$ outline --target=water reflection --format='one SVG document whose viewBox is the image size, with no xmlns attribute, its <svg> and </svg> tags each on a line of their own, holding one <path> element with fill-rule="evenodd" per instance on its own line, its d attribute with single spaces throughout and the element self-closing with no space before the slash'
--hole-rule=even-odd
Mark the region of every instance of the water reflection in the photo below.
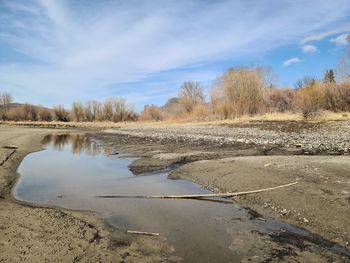
<svg viewBox="0 0 350 263">
<path fill-rule="evenodd" d="M 99 145 L 88 136 L 84 134 L 70 133 L 72 134 L 52 134 L 45 136 L 42 142 L 45 146 L 51 146 L 54 150 L 62 151 L 65 147 L 69 145 L 73 154 L 80 154 L 84 153 L 88 155 L 95 156 L 101 154 L 108 155 L 108 153 Z"/>
</svg>

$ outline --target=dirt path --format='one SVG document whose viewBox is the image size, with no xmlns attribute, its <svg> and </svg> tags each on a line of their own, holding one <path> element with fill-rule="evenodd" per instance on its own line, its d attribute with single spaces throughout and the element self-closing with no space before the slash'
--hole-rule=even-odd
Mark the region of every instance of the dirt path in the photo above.
<svg viewBox="0 0 350 263">
<path fill-rule="evenodd" d="M 171 261 L 166 255 L 169 248 L 165 247 L 165 242 L 161 238 L 143 237 L 138 237 L 127 235 L 118 230 L 114 230 L 103 224 L 94 213 L 82 213 L 53 208 L 33 207 L 16 202 L 11 198 L 10 191 L 16 179 L 16 170 L 23 157 L 31 152 L 40 150 L 42 137 L 49 133 L 63 131 L 44 129 L 0 126 L 0 133 L 0 262 L 133 262 L 161 262 L 165 260 Z"/>
</svg>

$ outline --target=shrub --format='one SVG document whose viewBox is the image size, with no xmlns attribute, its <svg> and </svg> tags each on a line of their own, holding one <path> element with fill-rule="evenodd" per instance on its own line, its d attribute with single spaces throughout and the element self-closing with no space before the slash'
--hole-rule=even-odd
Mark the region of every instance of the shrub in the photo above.
<svg viewBox="0 0 350 263">
<path fill-rule="evenodd" d="M 341 84 L 331 84 L 325 85 L 325 109 L 336 112 L 343 111 L 349 111 L 350 109 L 350 83 L 343 83 Z"/>
<path fill-rule="evenodd" d="M 72 104 L 71 115 L 73 119 L 74 120 L 80 122 L 85 120 L 84 109 L 84 105 L 79 102 L 73 102 Z"/>
<path fill-rule="evenodd" d="M 271 112 L 279 112 L 294 111 L 296 106 L 295 103 L 295 91 L 290 89 L 266 88 L 263 93 L 264 95 L 264 99 L 266 108 Z"/>
<path fill-rule="evenodd" d="M 165 114 L 160 108 L 155 105 L 146 105 L 144 108 L 143 112 L 141 112 L 140 116 L 140 120 L 148 121 L 152 120 L 153 121 L 161 121 L 165 119 Z"/>
<path fill-rule="evenodd" d="M 41 108 L 43 109 L 39 110 L 39 114 L 37 115 L 39 115 L 38 119 L 41 121 L 45 121 L 49 122 L 53 120 L 53 117 L 51 111 L 45 108 Z"/>
<path fill-rule="evenodd" d="M 265 80 L 261 69 L 253 68 L 231 68 L 225 72 L 223 76 L 218 79 L 211 96 L 211 106 L 215 111 L 219 110 L 225 118 L 239 116 L 245 114 L 253 115 L 262 111 L 263 107 L 263 102 L 262 91 L 265 84 Z"/>
<path fill-rule="evenodd" d="M 315 83 L 307 87 L 299 89 L 297 93 L 297 103 L 299 108 L 302 112 L 304 118 L 309 118 L 315 116 L 317 112 L 321 109 L 324 109 L 325 103 L 325 91 L 324 86 L 318 83 Z"/>
<path fill-rule="evenodd" d="M 57 105 L 59 106 L 55 106 L 53 110 L 54 112 L 54 116 L 55 120 L 60 121 L 66 122 L 70 121 L 70 115 L 69 111 L 68 111 L 61 105 Z"/>
</svg>

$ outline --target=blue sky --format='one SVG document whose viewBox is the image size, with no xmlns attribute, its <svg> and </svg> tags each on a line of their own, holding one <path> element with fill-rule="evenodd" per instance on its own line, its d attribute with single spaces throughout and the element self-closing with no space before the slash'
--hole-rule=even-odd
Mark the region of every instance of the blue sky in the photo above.
<svg viewBox="0 0 350 263">
<path fill-rule="evenodd" d="M 69 105 L 76 100 L 84 102 L 94 99 L 103 100 L 108 97 L 120 96 L 125 98 L 139 109 L 145 104 L 153 103 L 161 105 L 169 98 L 178 94 L 179 87 L 183 81 L 189 80 L 200 81 L 208 92 L 212 81 L 230 67 L 240 65 L 271 67 L 278 77 L 277 84 L 281 86 L 289 85 L 293 86 L 297 80 L 306 75 L 321 77 L 326 69 L 335 68 L 346 44 L 345 39 L 350 32 L 350 0 L 237 0 L 233 1 L 223 0 L 214 1 L 204 0 L 126 0 L 122 1 L 102 0 L 98 1 L 86 0 L 0 0 L 0 91 L 9 91 L 18 102 L 30 102 L 47 106 L 59 104 Z"/>
</svg>

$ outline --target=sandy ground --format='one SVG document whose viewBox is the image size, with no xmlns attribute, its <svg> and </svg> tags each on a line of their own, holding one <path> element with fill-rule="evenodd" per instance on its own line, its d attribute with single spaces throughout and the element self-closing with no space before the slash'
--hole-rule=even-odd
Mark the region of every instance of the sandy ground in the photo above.
<svg viewBox="0 0 350 263">
<path fill-rule="evenodd" d="M 288 188 L 235 198 L 237 203 L 251 208 L 266 216 L 304 227 L 322 236 L 349 247 L 350 237 L 350 226 L 349 222 L 350 208 L 350 156 L 259 156 L 251 157 L 247 156 L 205 161 L 200 161 L 187 164 L 177 169 L 170 177 L 175 178 L 185 178 L 196 182 L 218 192 L 233 192 L 266 188 L 297 181 L 297 185 Z"/>
<path fill-rule="evenodd" d="M 170 250 L 160 238 L 127 235 L 120 231 L 111 228 L 103 224 L 102 220 L 92 213 L 84 213 L 64 210 L 56 208 L 48 208 L 31 206 L 14 201 L 10 194 L 11 189 L 17 177 L 16 170 L 23 157 L 31 152 L 40 150 L 42 137 L 57 130 L 0 126 L 0 262 L 152 262 L 173 261 L 166 255 Z"/>
</svg>

